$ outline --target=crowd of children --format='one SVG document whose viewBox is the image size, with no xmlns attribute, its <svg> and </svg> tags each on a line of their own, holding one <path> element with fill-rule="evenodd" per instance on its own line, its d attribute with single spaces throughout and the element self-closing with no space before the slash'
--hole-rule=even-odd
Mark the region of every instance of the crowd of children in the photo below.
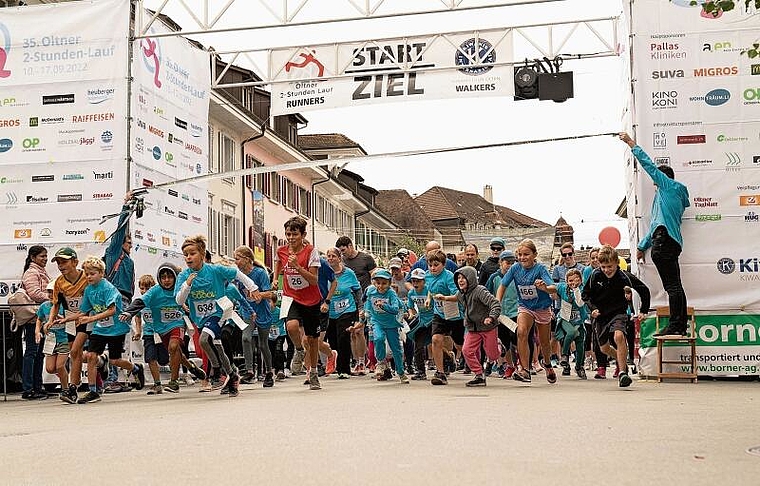
<svg viewBox="0 0 760 486">
<path fill-rule="evenodd" d="M 240 383 L 250 384 L 260 380 L 266 389 L 292 375 L 306 374 L 310 390 L 321 390 L 320 375 L 336 373 L 338 380 L 365 374 L 365 357 L 373 358 L 375 379 L 385 382 L 396 374 L 401 383 L 428 380 L 427 369 L 435 369 L 430 381 L 432 385 L 445 385 L 459 358 L 474 377 L 465 384 L 469 387 L 486 386 L 486 378 L 496 369 L 501 377 L 527 383 L 541 370 L 550 384 L 557 382 L 550 338 L 560 343 L 562 376 L 570 376 L 572 355 L 578 379 L 586 379 L 584 364 L 588 331 L 593 332 L 602 352 L 619 363 L 618 386 L 631 385 L 628 363 L 632 315 L 646 314 L 651 300 L 647 286 L 632 274 L 619 268 L 617 251 L 608 245 L 593 251 L 598 268 L 568 268 L 560 282 L 552 279 L 547 268 L 537 260 L 537 249 L 531 240 L 522 240 L 513 251 L 496 247 L 499 266 L 480 286 L 477 268 L 465 264 L 454 272 L 445 268 L 448 256 L 439 249 L 426 253 L 427 270 L 415 267 L 407 276 L 391 261 L 392 271 L 377 267 L 371 274 L 371 285 L 363 291 L 355 273 L 343 263 L 339 249 L 328 248 L 325 260 L 306 240 L 306 221 L 296 216 L 285 223 L 286 244 L 279 248 L 272 278 L 246 245 L 234 250 L 235 266 L 208 263 L 204 237 L 188 238 L 182 246 L 186 267 L 183 271 L 171 263 L 161 264 L 154 275 L 144 275 L 137 280 L 141 294 L 125 308 L 119 292 L 106 278 L 103 260 L 89 256 L 80 266 L 75 250 L 63 247 L 53 256 L 61 275 L 48 286 L 49 300 L 40 306 L 36 326 L 37 342 L 45 337 L 46 370 L 60 379 L 62 402 L 83 404 L 102 400 L 102 382 L 110 365 L 123 369 L 139 391 L 145 386 L 144 366 L 123 358 L 125 338 L 132 328 L 132 340 L 141 340 L 153 383 L 147 394 L 179 393 L 181 367 L 201 381 L 199 391 L 238 396 Z M 196 333 L 197 352 L 206 359 L 202 368 L 187 356 L 189 336 Z M 82 364 L 86 364 L 87 391 L 79 397 Z M 237 363 L 231 349 L 241 348 L 245 360 Z M 632 307 L 631 293 L 635 290 L 641 300 L 637 310 Z M 169 382 L 161 383 L 161 366 L 169 368 Z M 222 341 L 238 335 L 238 347 Z M 373 344 L 370 357 L 365 355 L 367 338 Z"/>
</svg>

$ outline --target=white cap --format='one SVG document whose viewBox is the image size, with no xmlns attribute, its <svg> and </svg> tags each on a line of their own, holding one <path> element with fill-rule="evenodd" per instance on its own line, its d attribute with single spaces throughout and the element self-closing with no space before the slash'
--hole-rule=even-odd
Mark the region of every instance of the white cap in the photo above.
<svg viewBox="0 0 760 486">
<path fill-rule="evenodd" d="M 417 268 L 411 272 L 410 279 L 424 280 L 425 279 L 426 271 L 421 268 Z"/>
</svg>

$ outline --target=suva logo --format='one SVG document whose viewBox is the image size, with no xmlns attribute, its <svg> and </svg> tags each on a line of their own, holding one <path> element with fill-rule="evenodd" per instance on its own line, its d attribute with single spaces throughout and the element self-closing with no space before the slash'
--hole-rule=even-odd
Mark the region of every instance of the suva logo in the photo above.
<svg viewBox="0 0 760 486">
<path fill-rule="evenodd" d="M 0 78 L 7 78 L 11 76 L 11 71 L 4 68 L 6 64 L 11 48 L 11 36 L 9 31 L 7 27 L 2 23 L 0 23 L 0 36 L 2 36 L 2 41 L 0 44 Z"/>
<path fill-rule="evenodd" d="M 6 138 L 4 139 L 0 139 L 0 153 L 6 152 L 10 150 L 13 146 L 13 144 L 12 140 Z"/>
<path fill-rule="evenodd" d="M 161 45 L 159 39 L 144 38 L 141 42 L 140 47 L 143 57 L 143 62 L 148 72 L 153 73 L 153 81 L 156 88 L 161 88 L 162 84 L 159 79 L 160 69 L 162 59 L 161 52 Z"/>
<path fill-rule="evenodd" d="M 730 97 L 730 92 L 725 89 L 715 89 L 705 94 L 705 103 L 711 106 L 719 106 L 724 104 L 729 101 Z"/>
<path fill-rule="evenodd" d="M 154 159 L 156 160 L 160 160 L 162 155 L 161 150 L 158 146 L 154 146 L 152 150 L 152 154 Z"/>
</svg>

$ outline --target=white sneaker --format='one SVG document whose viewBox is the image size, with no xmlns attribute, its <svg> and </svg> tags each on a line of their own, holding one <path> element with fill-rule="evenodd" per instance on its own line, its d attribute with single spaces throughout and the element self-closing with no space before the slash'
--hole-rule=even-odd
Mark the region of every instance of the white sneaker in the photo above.
<svg viewBox="0 0 760 486">
<path fill-rule="evenodd" d="M 303 362 L 305 355 L 305 349 L 299 349 L 301 350 L 296 349 L 291 363 L 291 370 L 293 374 L 301 374 L 303 371 Z"/>
<path fill-rule="evenodd" d="M 286 378 L 290 378 L 292 375 L 291 369 L 287 368 L 284 370 L 284 374 Z"/>
<path fill-rule="evenodd" d="M 193 386 L 195 383 L 194 379 L 188 374 L 186 374 L 183 380 L 185 385 L 188 386 Z"/>
</svg>

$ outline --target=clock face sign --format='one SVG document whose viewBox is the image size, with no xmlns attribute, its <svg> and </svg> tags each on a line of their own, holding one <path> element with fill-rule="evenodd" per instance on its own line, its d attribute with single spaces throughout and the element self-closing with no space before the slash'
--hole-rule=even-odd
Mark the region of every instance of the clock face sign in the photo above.
<svg viewBox="0 0 760 486">
<path fill-rule="evenodd" d="M 457 50 L 455 54 L 455 62 L 457 66 L 472 66 L 470 67 L 463 67 L 458 70 L 465 74 L 475 76 L 485 74 L 493 68 L 492 64 L 496 62 L 496 52 L 492 45 L 487 41 L 483 39 L 479 39 L 476 45 L 476 39 L 472 38 L 463 42 Z M 478 65 L 471 65 L 474 63 L 478 63 Z"/>
</svg>

